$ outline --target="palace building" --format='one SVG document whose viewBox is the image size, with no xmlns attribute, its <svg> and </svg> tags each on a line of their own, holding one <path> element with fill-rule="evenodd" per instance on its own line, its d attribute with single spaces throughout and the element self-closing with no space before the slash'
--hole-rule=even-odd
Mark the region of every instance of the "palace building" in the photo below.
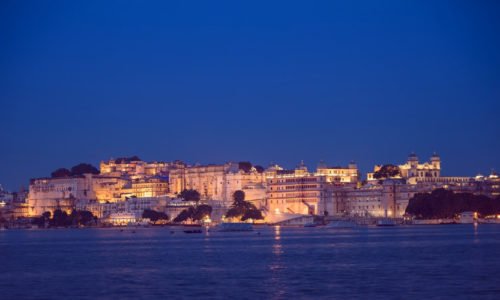
<svg viewBox="0 0 500 300">
<path fill-rule="evenodd" d="M 157 176 L 168 176 L 170 171 L 176 169 L 183 168 L 187 165 L 180 161 L 166 162 L 146 162 L 134 157 L 131 158 L 123 158 L 113 159 L 106 161 L 101 161 L 100 166 L 100 173 L 110 176 L 119 177 L 127 176 L 128 177 L 137 178 Z"/>
<path fill-rule="evenodd" d="M 336 186 L 356 186 L 359 173 L 356 165 L 352 162 L 347 168 L 339 167 L 326 167 L 323 163 L 318 166 L 316 172 L 310 173 L 302 161 L 299 166 L 293 170 L 284 170 L 274 167 L 273 172 L 267 171 L 267 210 L 272 214 L 318 214 L 322 215 L 326 212 L 339 210 L 333 200 L 333 193 Z"/>
<path fill-rule="evenodd" d="M 229 162 L 221 165 L 211 165 L 191 166 L 181 169 L 171 170 L 169 178 L 170 194 L 178 194 L 185 189 L 193 189 L 198 191 L 203 200 L 216 200 L 220 201 L 226 205 L 232 204 L 232 196 L 235 191 L 240 190 L 244 191 L 246 196 L 246 201 L 252 201 L 263 200 L 265 197 L 265 176 L 264 172 L 259 172 L 254 166 L 247 170 L 243 170 L 238 163 Z"/>
<path fill-rule="evenodd" d="M 407 162 L 403 164 L 398 166 L 401 173 L 400 177 L 408 180 L 409 184 L 414 184 L 418 181 L 427 178 L 436 178 L 440 177 L 441 171 L 441 164 L 440 157 L 434 153 L 431 157 L 429 162 L 419 163 L 419 158 L 413 153 L 408 156 Z M 374 168 L 374 172 L 367 174 L 367 181 L 374 181 L 378 179 L 374 178 L 374 173 L 378 171 L 382 168 L 382 165 L 376 165 Z"/>
</svg>

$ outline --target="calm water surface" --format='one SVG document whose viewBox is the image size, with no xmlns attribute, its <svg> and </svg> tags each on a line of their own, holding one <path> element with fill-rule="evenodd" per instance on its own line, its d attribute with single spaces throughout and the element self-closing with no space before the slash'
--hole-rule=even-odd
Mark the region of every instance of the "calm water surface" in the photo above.
<svg viewBox="0 0 500 300">
<path fill-rule="evenodd" d="M 491 225 L 405 226 L 390 228 L 366 228 L 351 230 L 312 228 L 257 227 L 257 232 L 189 234 L 178 232 L 172 234 L 170 228 L 147 228 L 135 230 L 103 229 L 17 230 L 0 231 L 0 299 L 113 299 L 212 298 L 273 299 L 324 298 L 332 299 L 373 298 L 396 299 L 450 298 L 471 299 L 500 299 L 500 225 Z"/>
</svg>

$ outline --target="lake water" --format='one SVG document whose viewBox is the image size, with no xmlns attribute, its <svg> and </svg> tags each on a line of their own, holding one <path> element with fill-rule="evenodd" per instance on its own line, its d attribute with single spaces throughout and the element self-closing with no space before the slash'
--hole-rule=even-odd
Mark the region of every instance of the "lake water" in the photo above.
<svg viewBox="0 0 500 300">
<path fill-rule="evenodd" d="M 410 226 L 351 229 L 257 227 L 255 232 L 187 234 L 180 232 L 171 233 L 171 227 L 135 229 L 102 229 L 8 230 L 0 232 L 0 299 L 144 299 L 186 298 L 293 299 L 315 298 L 338 299 L 367 298 L 402 299 L 456 298 L 465 299 L 500 299 L 500 225 L 480 225 L 476 227 L 472 225 Z"/>
</svg>

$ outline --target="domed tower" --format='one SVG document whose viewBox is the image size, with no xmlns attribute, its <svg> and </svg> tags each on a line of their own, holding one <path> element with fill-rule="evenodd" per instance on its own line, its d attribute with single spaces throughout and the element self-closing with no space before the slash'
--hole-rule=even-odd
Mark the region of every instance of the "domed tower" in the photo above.
<svg viewBox="0 0 500 300">
<path fill-rule="evenodd" d="M 440 157 L 435 151 L 431 157 L 431 163 L 433 167 L 434 170 L 432 172 L 435 178 L 440 176 L 440 171 L 441 167 L 440 162 Z"/>
<path fill-rule="evenodd" d="M 414 177 L 418 177 L 418 158 L 417 156 L 413 151 L 408 157 L 407 165 L 409 165 L 409 169 L 404 172 L 403 177 L 407 177 L 409 178 Z"/>
<path fill-rule="evenodd" d="M 349 169 L 357 169 L 357 165 L 355 161 L 350 161 L 349 165 L 348 166 Z"/>
<path fill-rule="evenodd" d="M 417 169 L 418 165 L 418 159 L 417 155 L 413 152 L 408 156 L 408 162 L 412 169 Z"/>
<path fill-rule="evenodd" d="M 296 167 L 295 171 L 295 175 L 305 175 L 308 171 L 306 164 L 305 166 L 303 159 L 297 167 Z"/>
</svg>

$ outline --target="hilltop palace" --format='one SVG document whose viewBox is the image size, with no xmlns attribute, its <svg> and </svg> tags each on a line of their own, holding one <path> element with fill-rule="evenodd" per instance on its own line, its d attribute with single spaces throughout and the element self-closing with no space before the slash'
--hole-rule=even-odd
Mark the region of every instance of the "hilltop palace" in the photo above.
<svg viewBox="0 0 500 300">
<path fill-rule="evenodd" d="M 415 154 L 411 154 L 406 162 L 398 166 L 399 175 L 378 180 L 374 175 L 383 168 L 376 164 L 372 173 L 368 173 L 366 180 L 362 180 L 356 164 L 352 162 L 345 166 L 329 166 L 321 162 L 313 172 L 302 163 L 292 170 L 287 170 L 277 165 L 272 165 L 265 169 L 251 164 L 230 162 L 218 165 L 198 165 L 190 166 L 180 161 L 168 162 L 148 162 L 124 159 L 104 161 L 100 163 L 100 174 L 87 174 L 57 178 L 38 178 L 30 180 L 29 191 L 23 197 L 21 192 L 14 196 L 0 188 L 0 209 L 12 218 L 38 216 L 47 211 L 81 209 L 89 210 L 100 218 L 112 218 L 119 215 L 131 220 L 139 219 L 144 209 L 152 209 L 165 212 L 173 218 L 190 203 L 177 198 L 183 189 L 194 189 L 200 193 L 202 203 L 209 204 L 214 208 L 212 218 L 216 220 L 221 218 L 225 211 L 231 206 L 233 193 L 238 190 L 245 191 L 246 199 L 262 210 L 268 223 L 301 215 L 357 216 L 372 217 L 403 217 L 410 198 L 417 193 L 429 192 L 440 187 L 459 192 L 467 192 L 495 197 L 500 195 L 500 180 L 497 175 L 469 177 L 441 177 L 441 158 L 435 154 L 431 156 L 429 161 L 421 163 Z"/>
</svg>

